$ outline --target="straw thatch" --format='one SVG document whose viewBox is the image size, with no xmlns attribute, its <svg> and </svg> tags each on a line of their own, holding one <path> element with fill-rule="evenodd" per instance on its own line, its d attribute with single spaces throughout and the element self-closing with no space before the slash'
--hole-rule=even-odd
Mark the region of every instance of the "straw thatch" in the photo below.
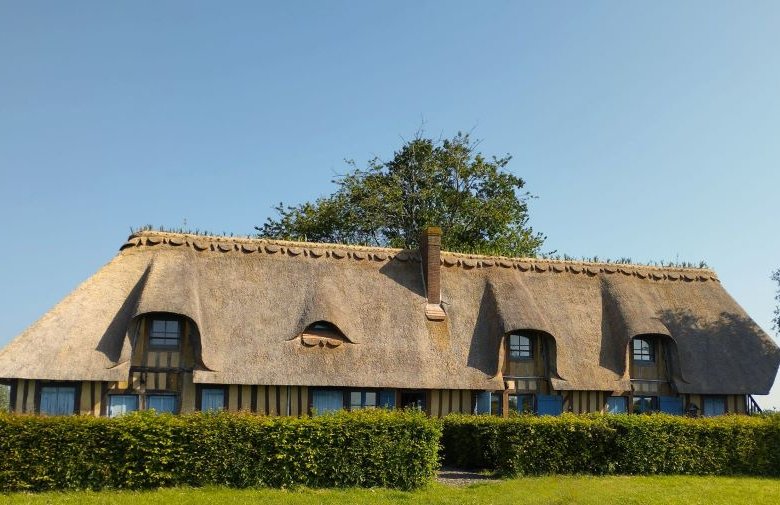
<svg viewBox="0 0 780 505">
<path fill-rule="evenodd" d="M 201 347 L 194 380 L 203 383 L 458 389 L 503 389 L 498 353 L 504 333 L 520 328 L 546 332 L 555 344 L 553 384 L 556 389 L 628 391 L 627 348 L 632 336 L 649 333 L 666 336 L 676 356 L 673 381 L 680 392 L 723 394 L 768 393 L 780 362 L 780 350 L 727 294 L 711 270 L 499 258 L 442 253 L 442 304 L 448 317 L 440 322 L 425 319 L 426 295 L 417 251 L 199 236 L 157 232 L 141 232 L 132 236 L 117 256 L 0 352 L 0 378 L 127 381 L 135 318 L 149 312 L 172 312 L 189 317 L 199 328 Z M 327 320 L 343 332 L 346 342 L 335 347 L 303 345 L 300 336 L 310 324 Z"/>
</svg>

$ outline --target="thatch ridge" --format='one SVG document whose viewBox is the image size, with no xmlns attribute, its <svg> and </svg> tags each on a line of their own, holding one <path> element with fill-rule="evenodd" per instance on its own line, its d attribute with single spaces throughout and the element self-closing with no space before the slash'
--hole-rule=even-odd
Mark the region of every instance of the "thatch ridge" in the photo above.
<svg viewBox="0 0 780 505">
<path fill-rule="evenodd" d="M 182 233 L 145 230 L 131 234 L 120 250 L 164 244 L 175 246 L 193 246 L 200 251 L 230 252 L 232 246 L 233 250 L 245 252 L 256 252 L 252 249 L 262 246 L 279 247 L 273 253 L 280 252 L 284 247 L 288 256 L 306 256 L 303 250 L 312 249 L 328 253 L 334 251 L 349 253 L 373 253 L 375 262 L 389 260 L 398 255 L 401 261 L 409 260 L 420 261 L 419 253 L 415 250 L 319 242 L 304 242 L 259 238 L 234 237 L 211 235 L 198 235 Z M 507 268 L 517 268 L 523 271 L 546 271 L 578 273 L 621 273 L 654 280 L 666 279 L 671 280 L 696 281 L 719 280 L 713 269 L 670 266 L 658 266 L 627 263 L 595 262 L 528 257 L 497 256 L 441 251 L 441 263 L 446 267 L 457 266 L 467 268 L 497 266 Z M 366 258 L 358 256 L 353 258 L 361 260 Z"/>
</svg>

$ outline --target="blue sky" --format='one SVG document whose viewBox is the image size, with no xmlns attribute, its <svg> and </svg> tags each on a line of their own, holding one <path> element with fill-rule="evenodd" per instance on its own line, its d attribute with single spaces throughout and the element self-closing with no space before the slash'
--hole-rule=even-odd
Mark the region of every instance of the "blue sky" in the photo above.
<svg viewBox="0 0 780 505">
<path fill-rule="evenodd" d="M 188 227 L 245 234 L 264 221 L 277 201 L 300 202 L 332 191 L 331 177 L 346 170 L 344 157 L 362 162 L 375 155 L 386 158 L 422 125 L 432 137 L 472 129 L 484 154 L 513 154 L 510 170 L 526 179 L 528 190 L 539 197 L 530 204 L 532 226 L 548 236 L 545 249 L 576 256 L 630 257 L 636 260 L 705 260 L 716 269 L 724 285 L 758 323 L 770 332 L 774 290 L 769 274 L 779 266 L 780 163 L 780 2 L 505 2 L 0 2 L 0 224 L 6 242 L 0 250 L 0 307 L 0 345 L 6 343 L 113 256 L 132 226 L 147 224 Z M 780 409 L 780 386 L 759 401 Z"/>
</svg>

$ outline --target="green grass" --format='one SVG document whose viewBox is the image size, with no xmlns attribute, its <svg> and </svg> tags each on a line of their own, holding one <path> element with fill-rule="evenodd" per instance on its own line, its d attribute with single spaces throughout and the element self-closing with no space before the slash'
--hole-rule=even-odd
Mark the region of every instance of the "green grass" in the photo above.
<svg viewBox="0 0 780 505">
<path fill-rule="evenodd" d="M 537 504 L 591 504 L 595 505 L 624 504 L 727 504 L 742 503 L 774 505 L 780 503 L 780 479 L 664 476 L 660 477 L 565 477 L 520 478 L 459 488 L 436 484 L 415 492 L 405 492 L 380 489 L 316 490 L 307 489 L 291 490 L 240 490 L 221 488 L 207 488 L 201 489 L 175 488 L 144 492 L 116 491 L 26 494 L 22 493 L 0 495 L 0 503 L 19 504 L 163 504 L 168 505 L 223 504 L 261 504 L 270 503 L 293 504 L 364 504 L 379 505 L 387 503 L 478 504 L 510 504 L 514 505 Z"/>
</svg>

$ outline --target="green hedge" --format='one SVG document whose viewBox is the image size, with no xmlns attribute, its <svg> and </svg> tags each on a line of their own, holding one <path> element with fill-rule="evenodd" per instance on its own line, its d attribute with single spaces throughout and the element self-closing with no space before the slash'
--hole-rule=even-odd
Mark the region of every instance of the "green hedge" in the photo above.
<svg viewBox="0 0 780 505">
<path fill-rule="evenodd" d="M 441 424 L 420 413 L 375 410 L 307 418 L 286 418 L 224 413 L 175 416 L 138 413 L 113 419 L 84 416 L 52 417 L 0 415 L 0 491 L 121 488 L 138 489 L 177 485 L 223 485 L 235 487 L 287 487 L 300 485 L 314 487 L 382 487 L 412 489 L 430 482 L 437 470 Z"/>
<path fill-rule="evenodd" d="M 442 453 L 445 464 L 462 468 L 489 469 L 508 476 L 516 475 L 569 474 L 650 474 L 743 475 L 780 476 L 780 416 L 749 417 L 745 416 L 725 416 L 716 418 L 696 419 L 664 415 L 637 416 L 621 415 L 600 415 L 578 416 L 568 414 L 558 417 L 520 416 L 504 419 L 488 416 L 448 416 L 443 423 Z"/>
</svg>

